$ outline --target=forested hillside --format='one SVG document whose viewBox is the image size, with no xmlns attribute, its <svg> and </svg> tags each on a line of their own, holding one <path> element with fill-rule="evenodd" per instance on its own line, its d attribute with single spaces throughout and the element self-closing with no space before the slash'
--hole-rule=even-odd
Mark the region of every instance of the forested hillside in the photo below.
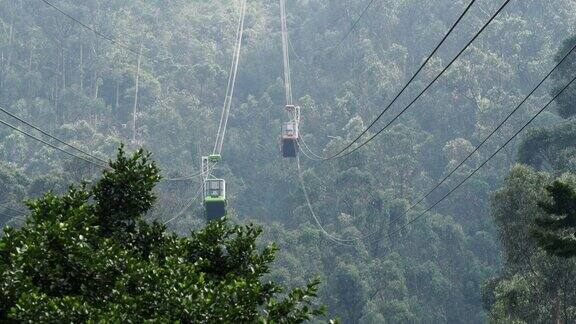
<svg viewBox="0 0 576 324">
<path fill-rule="evenodd" d="M 302 158 L 303 177 L 314 212 L 329 235 L 349 241 L 341 245 L 323 234 L 312 217 L 299 180 L 296 161 L 280 157 L 278 141 L 281 125 L 286 119 L 278 0 L 249 0 L 237 80 L 219 175 L 226 178 L 232 221 L 242 223 L 253 221 L 263 226 L 262 244 L 273 241 L 281 248 L 270 277 L 288 286 L 303 286 L 316 277 L 321 278 L 320 301 L 328 306 L 329 315 L 346 323 L 464 323 L 575 320 L 574 261 L 545 254 L 530 231 L 535 218 L 543 216 L 537 202 L 547 200 L 546 186 L 556 179 L 575 186 L 576 87 L 570 87 L 522 133 L 454 193 L 418 221 L 404 227 L 483 162 L 505 142 L 572 79 L 576 65 L 573 57 L 522 106 L 494 136 L 420 206 L 405 211 L 456 167 L 517 106 L 576 42 L 576 3 L 572 0 L 543 1 L 539 0 L 512 1 L 414 106 L 365 147 L 344 158 L 321 162 Z M 131 151 L 141 147 L 152 152 L 166 179 L 157 186 L 158 203 L 146 217 L 166 222 L 170 230 L 182 235 L 205 224 L 201 204 L 193 200 L 200 185 L 199 179 L 173 181 L 199 172 L 201 156 L 210 154 L 217 133 L 235 40 L 240 1 L 52 0 L 57 7 L 79 21 L 74 21 L 41 0 L 0 0 L 0 107 L 54 135 L 105 160 L 114 156 L 121 142 Z M 312 151 L 322 156 L 333 154 L 352 140 L 387 106 L 464 10 L 470 1 L 376 0 L 365 14 L 366 0 L 288 0 L 287 5 L 294 100 L 302 108 L 301 135 Z M 29 138 L 5 125 L 0 125 L 0 215 L 0 224 L 21 225 L 24 198 L 38 197 L 49 190 L 62 194 L 71 182 L 92 181 L 102 170 Z M 369 134 L 386 125 L 436 76 L 497 10 L 503 0 L 478 0 L 416 80 Z M 40 137 L 38 132 L 1 112 L 0 119 Z"/>
</svg>

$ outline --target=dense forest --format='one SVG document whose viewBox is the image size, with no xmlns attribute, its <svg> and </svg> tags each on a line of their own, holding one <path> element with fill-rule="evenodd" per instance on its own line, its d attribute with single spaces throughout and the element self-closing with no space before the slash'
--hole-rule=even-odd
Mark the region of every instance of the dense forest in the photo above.
<svg viewBox="0 0 576 324">
<path fill-rule="evenodd" d="M 261 225 L 259 247 L 274 242 L 280 250 L 264 277 L 291 288 L 305 287 L 327 307 L 327 318 L 338 318 L 344 323 L 570 323 L 576 321 L 576 252 L 574 232 L 576 225 L 576 85 L 563 89 L 576 72 L 576 54 L 562 60 L 576 43 L 576 3 L 572 0 L 511 2 L 414 106 L 365 147 L 346 157 L 324 162 L 301 158 L 301 167 L 311 206 L 302 191 L 296 160 L 280 158 L 278 139 L 282 123 L 286 120 L 279 1 L 249 0 L 241 56 L 222 160 L 215 172 L 227 180 L 230 223 Z M 165 223 L 169 231 L 181 236 L 206 231 L 202 205 L 195 198 L 202 179 L 188 177 L 200 171 L 200 157 L 211 153 L 225 96 L 241 1 L 53 0 L 62 13 L 41 0 L 0 0 L 0 108 L 102 159 L 114 159 L 122 142 L 131 153 L 142 147 L 152 153 L 163 178 L 154 188 L 155 204 L 142 210 L 146 219 Z M 367 12 L 365 0 L 295 0 L 286 2 L 294 99 L 301 109 L 300 135 L 311 150 L 322 156 L 337 152 L 364 130 L 401 89 L 463 11 L 470 1 L 375 0 Z M 2 112 L 0 130 L 0 226 L 25 226 L 25 200 L 47 201 L 43 194 L 70 195 L 70 183 L 98 188 L 102 170 L 83 160 L 73 158 L 6 126 L 15 125 L 61 149 L 66 147 Z M 392 120 L 441 71 L 502 4 L 502 0 L 478 0 L 395 106 L 368 132 L 369 136 Z M 409 208 L 468 156 L 560 61 L 560 67 L 474 155 L 419 206 Z M 555 96 L 554 103 L 486 164 L 482 164 Z M 482 169 L 428 213 L 419 216 L 480 165 Z M 310 208 L 329 236 L 318 227 Z M 39 213 L 29 201 L 33 216 Z M 309 286 L 317 277 L 322 284 Z"/>
</svg>

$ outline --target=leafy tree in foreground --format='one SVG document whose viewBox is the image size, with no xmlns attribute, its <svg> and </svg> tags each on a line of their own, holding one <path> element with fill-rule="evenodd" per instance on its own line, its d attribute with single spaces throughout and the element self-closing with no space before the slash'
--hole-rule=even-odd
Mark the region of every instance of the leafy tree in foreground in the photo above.
<svg viewBox="0 0 576 324">
<path fill-rule="evenodd" d="M 576 256 L 576 239 L 575 235 L 576 227 L 576 192 L 574 188 L 568 184 L 560 181 L 556 181 L 546 188 L 552 198 L 552 202 L 543 202 L 538 205 L 547 213 L 545 217 L 536 219 L 536 226 L 533 231 L 533 234 L 540 246 L 549 253 L 556 256 L 568 258 Z"/>
<path fill-rule="evenodd" d="M 500 274 L 487 282 L 484 288 L 483 300 L 488 311 L 488 323 L 576 323 L 576 259 L 559 257 L 546 252 L 533 234 L 534 225 L 537 219 L 548 218 L 544 210 L 538 206 L 544 197 L 548 196 L 546 186 L 552 182 L 554 175 L 537 171 L 527 166 L 519 165 L 512 169 L 502 188 L 495 192 L 492 202 L 492 211 L 503 249 L 503 266 Z M 558 178 L 559 183 L 570 184 L 573 188 L 576 183 L 576 175 L 567 173 Z M 550 198 L 547 202 L 554 202 Z"/>
<path fill-rule="evenodd" d="M 110 164 L 111 169 L 91 189 L 85 183 L 78 187 L 71 187 L 63 197 L 48 193 L 41 198 L 28 203 L 31 213 L 24 226 L 19 229 L 7 228 L 0 242 L 0 321 L 37 322 L 141 322 L 148 321 L 171 322 L 301 322 L 323 314 L 324 308 L 314 306 L 311 299 L 316 296 L 318 282 L 314 281 L 306 287 L 283 293 L 283 288 L 275 283 L 263 281 L 262 277 L 268 273 L 277 249 L 274 244 L 258 250 L 255 243 L 262 230 L 254 226 L 231 226 L 224 220 L 213 222 L 200 232 L 192 232 L 188 238 L 167 233 L 164 226 L 156 222 L 148 223 L 143 218 L 157 200 L 152 190 L 160 178 L 159 170 L 148 154 L 140 151 L 128 158 L 121 147 L 116 161 Z"/>
</svg>

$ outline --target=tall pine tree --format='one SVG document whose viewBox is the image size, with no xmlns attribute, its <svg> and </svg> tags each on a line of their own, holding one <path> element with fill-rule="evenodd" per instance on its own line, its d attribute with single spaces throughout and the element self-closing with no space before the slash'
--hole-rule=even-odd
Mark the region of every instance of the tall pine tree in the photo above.
<svg viewBox="0 0 576 324">
<path fill-rule="evenodd" d="M 551 196 L 552 202 L 542 202 L 538 205 L 545 211 L 546 216 L 541 218 L 536 219 L 536 225 L 533 230 L 533 234 L 540 246 L 550 254 L 562 257 L 568 258 L 576 256 L 576 192 L 574 188 L 568 184 L 560 181 L 556 181 L 546 188 Z"/>
</svg>

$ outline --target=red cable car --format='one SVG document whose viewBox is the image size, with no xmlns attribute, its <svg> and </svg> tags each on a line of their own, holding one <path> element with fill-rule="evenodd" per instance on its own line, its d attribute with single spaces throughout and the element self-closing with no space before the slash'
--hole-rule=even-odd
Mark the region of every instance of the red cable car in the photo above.
<svg viewBox="0 0 576 324">
<path fill-rule="evenodd" d="M 289 112 L 294 114 L 294 121 L 287 122 L 282 125 L 280 143 L 281 150 L 283 158 L 294 158 L 297 156 L 299 148 L 298 140 L 299 138 L 299 131 L 298 126 L 299 122 L 299 107 L 289 105 L 285 107 Z"/>
</svg>

